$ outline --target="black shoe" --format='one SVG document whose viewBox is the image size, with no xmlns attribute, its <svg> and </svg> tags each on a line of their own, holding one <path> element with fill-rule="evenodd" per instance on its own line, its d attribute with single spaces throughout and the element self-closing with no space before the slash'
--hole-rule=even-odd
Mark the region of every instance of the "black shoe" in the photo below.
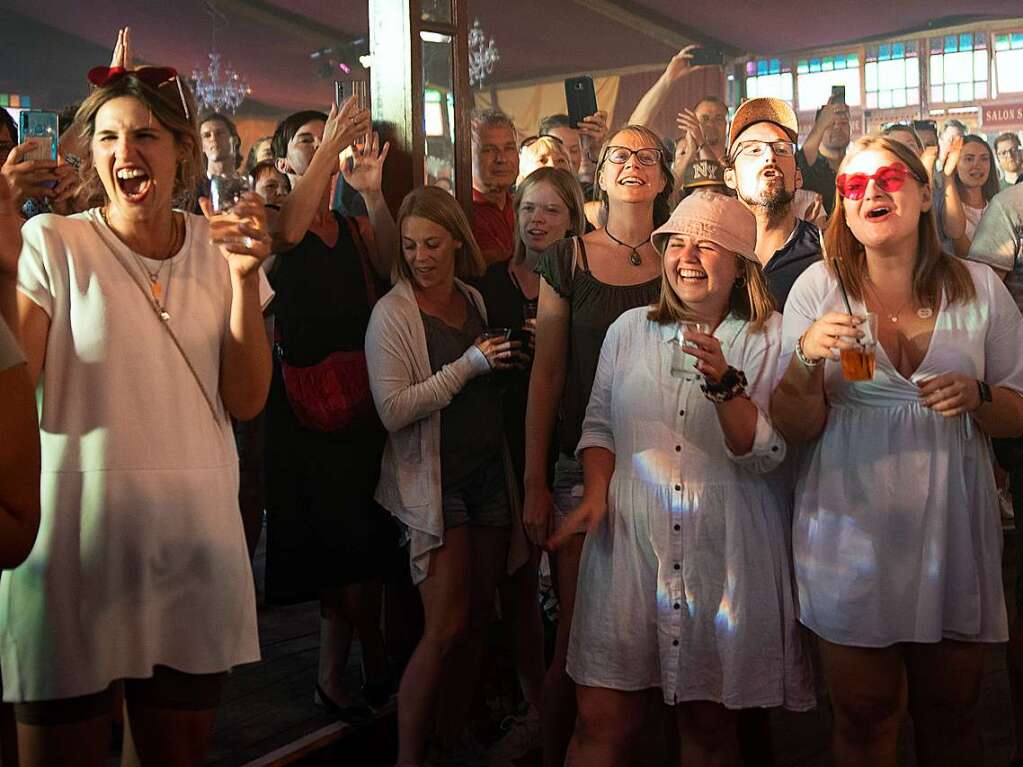
<svg viewBox="0 0 1023 767">
<path fill-rule="evenodd" d="M 361 692 L 362 697 L 371 709 L 375 711 L 384 707 L 395 698 L 397 691 L 397 685 L 393 676 L 390 673 L 377 682 L 371 682 L 367 681 L 363 686 Z"/>
<path fill-rule="evenodd" d="M 314 703 L 329 714 L 341 721 L 351 725 L 363 724 L 373 719 L 373 713 L 367 706 L 359 704 L 351 704 L 343 706 L 338 704 L 328 696 L 318 682 L 314 694 Z"/>
</svg>

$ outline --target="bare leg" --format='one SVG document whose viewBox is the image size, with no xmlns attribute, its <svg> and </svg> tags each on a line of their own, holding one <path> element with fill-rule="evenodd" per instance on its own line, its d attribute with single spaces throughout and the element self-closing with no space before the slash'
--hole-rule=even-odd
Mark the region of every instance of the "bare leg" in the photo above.
<svg viewBox="0 0 1023 767">
<path fill-rule="evenodd" d="M 425 626 L 423 635 L 407 665 L 400 684 L 398 702 L 399 751 L 398 764 L 420 765 L 423 761 L 445 663 L 468 628 L 470 605 L 470 579 L 465 576 L 470 564 L 470 543 L 468 527 L 446 530 L 444 545 L 432 552 L 428 577 L 418 586 L 424 609 Z"/>
<path fill-rule="evenodd" d="M 379 681 L 388 675 L 389 671 L 381 624 L 382 586 L 379 579 L 346 586 L 343 590 L 343 607 L 347 620 L 354 628 L 360 643 L 365 681 Z"/>
<path fill-rule="evenodd" d="M 944 640 L 935 644 L 905 644 L 905 654 L 909 685 L 909 707 L 914 723 L 917 763 L 921 767 L 953 767 L 970 764 L 983 765 L 981 740 L 976 718 L 976 706 L 980 695 L 983 666 L 989 647 L 984 644 Z"/>
<path fill-rule="evenodd" d="M 182 711 L 155 708 L 128 702 L 128 714 L 133 738 L 140 763 L 146 767 L 192 767 L 203 764 L 209 747 L 216 715 L 216 709 Z"/>
<path fill-rule="evenodd" d="M 907 692 L 906 672 L 902 649 L 898 646 L 883 648 L 863 648 L 838 645 L 819 639 L 819 645 L 823 668 L 834 710 L 834 725 L 833 738 L 835 767 L 896 767 L 898 730 L 906 710 Z"/>
<path fill-rule="evenodd" d="M 111 717 L 107 714 L 81 722 L 52 726 L 36 726 L 17 723 L 17 741 L 20 767 L 66 767 L 71 764 L 80 767 L 104 767 L 109 748 L 111 733 Z"/>
<path fill-rule="evenodd" d="M 497 584 L 506 570 L 507 554 L 510 529 L 505 527 L 470 526 L 470 579 L 471 583 L 469 628 L 462 639 L 459 651 L 445 669 L 445 679 L 438 711 L 439 723 L 438 736 L 443 743 L 450 743 L 460 738 L 468 723 L 475 689 L 479 678 L 486 629 L 492 620 Z"/>
<path fill-rule="evenodd" d="M 499 589 L 505 623 L 514 633 L 516 667 L 524 699 L 531 707 L 540 708 L 545 670 L 543 636 L 543 624 L 538 599 L 538 589 L 539 549 L 533 548 L 529 561 L 513 574 L 502 580 Z"/>
<path fill-rule="evenodd" d="M 676 715 L 680 744 L 680 766 L 685 767 L 738 767 L 741 763 L 738 740 L 738 712 L 726 709 L 723 705 L 707 701 L 695 701 L 676 705 Z"/>
<path fill-rule="evenodd" d="M 579 567 L 584 537 L 580 534 L 566 543 L 551 560 L 556 579 L 559 602 L 559 617 L 554 656 L 545 676 L 541 709 L 543 724 L 543 767 L 562 767 L 576 721 L 576 697 L 575 686 L 566 671 L 566 662 Z"/>
<path fill-rule="evenodd" d="M 343 680 L 353 635 L 353 627 L 346 613 L 344 598 L 345 587 L 325 591 L 321 596 L 321 621 L 318 675 L 318 684 L 331 700 L 339 705 L 349 705 L 353 702 L 350 693 L 344 689 Z"/>
<path fill-rule="evenodd" d="M 565 763 L 565 767 L 620 767 L 629 763 L 635 738 L 641 728 L 649 707 L 650 691 L 646 690 L 629 692 L 581 686 L 576 687 L 578 699 L 578 719 Z"/>
</svg>

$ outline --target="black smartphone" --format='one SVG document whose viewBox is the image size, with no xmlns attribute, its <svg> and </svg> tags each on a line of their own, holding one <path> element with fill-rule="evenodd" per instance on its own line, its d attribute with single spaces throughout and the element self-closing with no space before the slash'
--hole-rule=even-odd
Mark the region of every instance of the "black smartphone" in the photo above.
<svg viewBox="0 0 1023 767">
<path fill-rule="evenodd" d="M 531 333 L 523 328 L 514 328 L 509 331 L 506 339 L 510 342 L 519 342 L 521 346 L 520 350 L 528 353 L 530 337 Z"/>
<path fill-rule="evenodd" d="M 830 103 L 838 103 L 845 104 L 845 96 L 846 92 L 845 85 L 832 85 Z"/>
<path fill-rule="evenodd" d="M 582 76 L 564 80 L 566 97 L 570 126 L 575 129 L 583 118 L 592 115 L 598 111 L 594 86 L 592 78 L 588 76 Z"/>
<path fill-rule="evenodd" d="M 346 98 L 345 89 L 345 82 L 338 80 L 334 80 L 334 104 L 339 108 Z"/>
<path fill-rule="evenodd" d="M 689 62 L 691 66 L 714 65 L 724 65 L 724 53 L 722 50 L 713 48 L 704 48 L 700 47 L 690 51 L 690 58 Z"/>
</svg>

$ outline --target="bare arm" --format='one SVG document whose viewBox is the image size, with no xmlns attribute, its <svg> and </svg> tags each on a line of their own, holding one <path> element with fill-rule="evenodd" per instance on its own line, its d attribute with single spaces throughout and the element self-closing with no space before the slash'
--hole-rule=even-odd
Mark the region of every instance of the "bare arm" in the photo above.
<svg viewBox="0 0 1023 767">
<path fill-rule="evenodd" d="M 15 205 L 13 192 L 3 175 L 0 175 L 0 315 L 16 335 L 18 322 L 16 292 L 18 264 L 22 244 L 21 231 L 22 221 Z"/>
<path fill-rule="evenodd" d="M 342 159 L 341 171 L 346 182 L 362 195 L 367 207 L 369 220 L 373 230 L 374 244 L 368 249 L 373 268 L 379 277 L 386 279 L 390 278 L 394 258 L 398 250 L 398 236 L 395 223 L 381 190 L 383 165 L 389 150 L 389 142 L 380 147 L 378 134 L 373 132 L 368 142 L 360 147 L 353 145 L 351 153 Z"/>
<path fill-rule="evenodd" d="M 695 46 L 687 46 L 681 50 L 670 60 L 664 72 L 646 94 L 642 97 L 628 120 L 628 124 L 649 125 L 664 106 L 674 84 L 691 69 L 689 62 L 691 55 L 691 51 Z"/>
<path fill-rule="evenodd" d="M 5 393 L 0 399 L 0 432 L 5 436 L 0 442 L 0 568 L 14 568 L 27 557 L 35 541 L 40 515 L 40 448 L 35 396 L 26 365 L 21 364 L 0 372 L 0 391 Z"/>
<path fill-rule="evenodd" d="M 565 386 L 569 339 L 570 305 L 568 299 L 561 297 L 546 281 L 541 280 L 535 339 L 535 354 L 530 379 L 526 417 L 524 526 L 531 540 L 539 545 L 545 542 L 549 534 L 552 509 L 550 492 L 547 486 L 547 465 L 558 409 Z"/>
<path fill-rule="evenodd" d="M 586 447 L 580 454 L 584 477 L 584 489 L 583 496 L 578 506 L 566 519 L 555 535 L 550 538 L 549 545 L 551 549 L 559 548 L 574 535 L 594 530 L 606 517 L 608 510 L 607 497 L 610 483 L 615 467 L 615 454 L 605 447 Z"/>
<path fill-rule="evenodd" d="M 339 153 L 353 142 L 357 136 L 368 133 L 370 128 L 369 112 L 358 108 L 355 94 L 339 108 L 332 106 L 328 115 L 321 141 L 308 167 L 285 198 L 278 213 L 271 218 L 272 252 L 280 254 L 292 249 L 302 240 L 320 209 L 323 198 L 333 174 L 339 171 Z"/>
</svg>

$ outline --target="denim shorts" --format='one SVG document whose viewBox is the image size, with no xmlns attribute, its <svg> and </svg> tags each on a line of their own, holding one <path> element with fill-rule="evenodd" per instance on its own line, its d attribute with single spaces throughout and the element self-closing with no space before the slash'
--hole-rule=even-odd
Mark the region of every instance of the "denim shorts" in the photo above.
<svg viewBox="0 0 1023 767">
<path fill-rule="evenodd" d="M 511 525 L 511 510 L 507 489 L 505 468 L 503 458 L 499 455 L 478 468 L 455 488 L 442 492 L 442 508 L 445 530 L 456 528 L 466 525 L 488 527 L 503 527 Z"/>
<path fill-rule="evenodd" d="M 555 514 L 555 530 L 565 519 L 570 513 L 576 509 L 582 500 L 583 492 L 583 471 L 581 463 L 571 456 L 560 453 L 555 466 L 552 496 Z"/>
</svg>

